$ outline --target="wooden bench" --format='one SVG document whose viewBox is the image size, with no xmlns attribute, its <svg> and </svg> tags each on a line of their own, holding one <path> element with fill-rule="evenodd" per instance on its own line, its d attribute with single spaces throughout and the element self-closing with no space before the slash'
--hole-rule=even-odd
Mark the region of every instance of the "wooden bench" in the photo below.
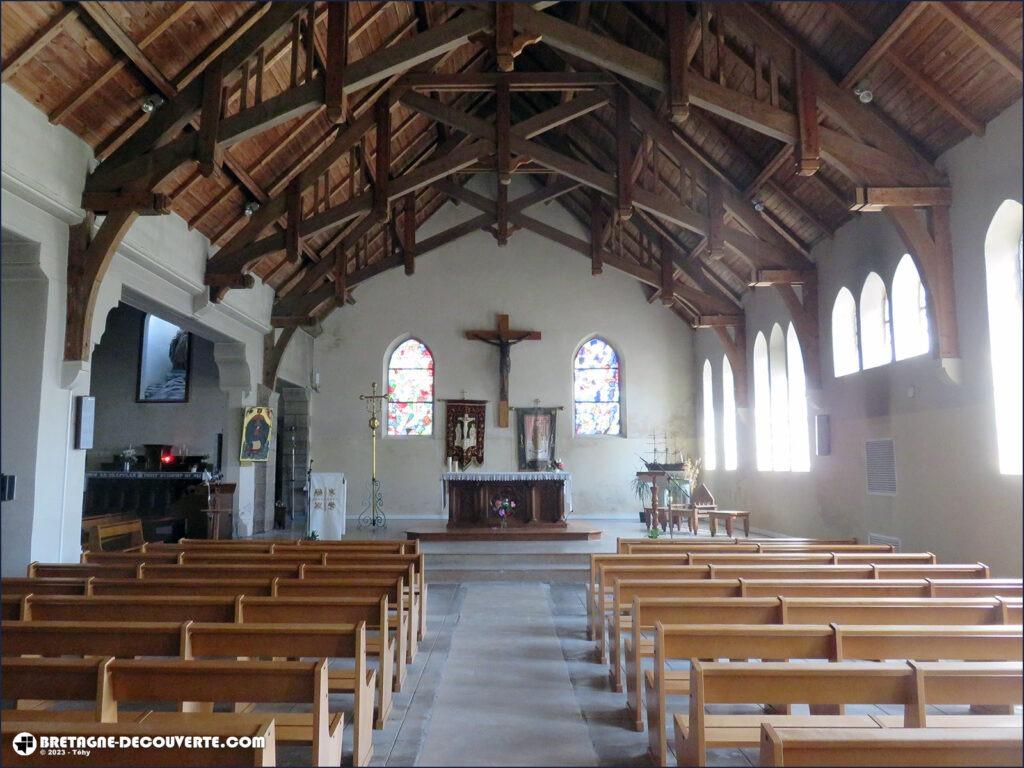
<svg viewBox="0 0 1024 768">
<path fill-rule="evenodd" d="M 113 623 L 28 621 L 24 622 L 6 622 L 3 627 L 4 640 L 2 651 L 5 656 L 37 655 L 47 657 L 63 656 L 166 657 L 188 659 L 202 657 L 279 657 L 352 658 L 355 666 L 347 669 L 332 669 L 329 674 L 330 691 L 354 693 L 353 753 L 356 767 L 367 765 L 372 755 L 372 733 L 376 671 L 367 667 L 366 622 L 338 624 L 305 624 L 285 623 L 263 624 L 173 622 Z"/>
<path fill-rule="evenodd" d="M 81 553 L 80 562 L 89 564 L 126 565 L 137 566 L 140 562 L 163 563 L 171 563 L 182 562 L 183 553 L 170 551 L 145 553 L 136 551 L 124 551 L 116 552 L 90 551 L 86 550 Z"/>
<path fill-rule="evenodd" d="M 191 620 L 205 622 L 234 622 L 236 613 L 236 598 L 230 596 L 218 597 L 209 596 L 185 597 L 150 596 L 144 595 L 94 597 L 77 596 L 31 595 L 23 598 L 22 620 L 29 621 L 113 622 L 174 622 L 179 624 Z"/>
<path fill-rule="evenodd" d="M 634 597 L 630 634 L 625 643 L 625 678 L 628 709 L 632 712 L 636 729 L 643 730 L 642 676 L 643 659 L 653 657 L 655 650 L 653 633 L 659 622 L 666 625 L 722 624 L 793 625 L 851 624 L 864 625 L 1019 625 L 1022 618 L 1022 603 L 1001 598 L 814 598 L 796 597 L 724 598 L 700 598 Z"/>
<path fill-rule="evenodd" d="M 33 561 L 27 567 L 27 578 L 86 578 L 95 576 L 111 578 L 135 578 L 138 574 L 138 566 L 131 564 L 57 563 L 41 563 Z"/>
<path fill-rule="evenodd" d="M 742 539 L 732 538 L 730 543 L 763 546 L 824 546 L 828 548 L 851 546 L 860 547 L 882 547 L 882 551 L 892 551 L 892 545 L 859 544 L 856 538 L 838 539 L 816 539 L 785 537 L 758 539 Z M 713 545 L 719 545 L 730 542 L 729 538 L 693 536 L 689 536 L 678 539 L 668 538 L 651 539 L 647 537 L 632 538 L 628 537 L 617 537 L 616 553 L 628 553 L 628 548 L 633 545 L 648 546 L 673 546 L 678 544 Z"/>
<path fill-rule="evenodd" d="M 88 593 L 89 577 L 41 577 L 37 578 L 5 577 L 0 582 L 0 590 L 4 595 L 45 594 L 74 594 L 83 595 Z"/>
<path fill-rule="evenodd" d="M 688 695 L 690 691 L 690 671 L 669 669 L 669 661 L 677 659 L 766 659 L 787 661 L 801 659 L 837 661 L 852 660 L 899 659 L 925 660 L 948 659 L 979 661 L 1021 661 L 1023 633 L 1020 626 L 853 626 L 833 624 L 811 625 L 664 625 L 659 622 L 656 631 L 654 668 L 645 671 L 644 681 L 650 754 L 656 765 L 667 765 L 666 700 L 669 695 Z"/>
<path fill-rule="evenodd" d="M 737 520 L 742 524 L 745 538 L 750 536 L 749 511 L 727 510 L 714 509 L 708 511 L 709 525 L 710 532 L 713 537 L 717 534 L 719 521 L 724 523 L 727 536 L 732 537 L 734 524 Z"/>
<path fill-rule="evenodd" d="M 175 745 L 159 748 L 125 745 L 113 749 L 93 747 L 87 754 L 78 754 L 69 748 L 59 757 L 59 764 L 71 766 L 136 766 L 177 768 L 182 765 L 197 766 L 222 766 L 227 765 L 276 766 L 276 724 L 270 717 L 243 722 L 190 723 L 184 731 L 179 726 L 142 722 L 93 723 L 83 724 L 71 722 L 31 723 L 31 733 L 37 737 L 59 738 L 64 737 L 148 738 L 181 736 L 218 737 L 223 745 L 218 748 Z M 14 737 L 27 728 L 24 722 L 4 722 L 0 727 L 3 743 L 1 762 L 6 765 L 53 766 L 56 762 L 54 756 L 41 754 L 38 750 L 32 755 L 26 756 L 16 753 L 11 745 Z M 262 740 L 262 746 L 223 746 L 229 737 Z"/>
<path fill-rule="evenodd" d="M 273 577 L 265 578 L 223 579 L 107 579 L 95 578 L 91 580 L 89 594 L 94 596 L 117 595 L 186 596 L 234 596 L 238 595 L 267 596 L 272 594 Z"/>
<path fill-rule="evenodd" d="M 108 666 L 109 680 L 104 687 L 105 705 L 111 707 L 115 719 L 119 704 L 141 702 L 164 702 L 200 708 L 215 702 L 269 704 L 303 704 L 312 708 L 310 713 L 288 711 L 250 714 L 191 711 L 179 712 L 152 711 L 145 721 L 183 727 L 194 721 L 215 723 L 219 720 L 242 722 L 264 721 L 270 715 L 276 722 L 278 743 L 311 744 L 313 766 L 339 766 L 342 753 L 343 714 L 329 712 L 327 664 L 326 658 L 313 662 L 214 661 L 206 660 L 170 661 L 125 659 L 112 661 Z"/>
<path fill-rule="evenodd" d="M 1021 728 L 997 728 L 977 730 L 970 728 L 937 728 L 892 730 L 868 728 L 835 729 L 782 727 L 767 724 L 762 726 L 759 764 L 763 766 L 992 766 L 1020 766 L 1023 744 Z"/>
<path fill-rule="evenodd" d="M 706 714 L 707 705 L 773 702 L 784 705 L 805 704 L 832 708 L 849 704 L 904 705 L 903 724 L 909 728 L 924 728 L 923 709 L 930 676 L 955 676 L 959 683 L 955 690 L 943 690 L 941 696 L 932 698 L 933 703 L 975 704 L 982 703 L 1020 704 L 1022 691 L 1022 664 L 1013 662 L 965 663 L 791 663 L 704 662 L 693 660 L 690 672 L 690 707 L 688 717 L 674 716 L 677 761 L 680 766 L 707 765 L 707 749 L 759 747 L 762 725 L 837 728 L 881 728 L 869 715 L 851 715 Z"/>
</svg>

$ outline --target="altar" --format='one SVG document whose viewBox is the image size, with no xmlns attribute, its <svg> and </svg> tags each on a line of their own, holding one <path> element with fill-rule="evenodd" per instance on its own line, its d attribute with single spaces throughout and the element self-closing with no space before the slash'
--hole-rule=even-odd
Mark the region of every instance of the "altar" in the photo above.
<svg viewBox="0 0 1024 768">
<path fill-rule="evenodd" d="M 442 473 L 442 502 L 448 513 L 448 528 L 499 527 L 501 521 L 493 513 L 496 503 L 507 500 L 515 504 L 507 523 L 510 528 L 529 526 L 536 528 L 563 528 L 567 526 L 566 513 L 572 509 L 571 474 L 559 471 L 526 471 L 505 473 L 463 472 Z"/>
</svg>

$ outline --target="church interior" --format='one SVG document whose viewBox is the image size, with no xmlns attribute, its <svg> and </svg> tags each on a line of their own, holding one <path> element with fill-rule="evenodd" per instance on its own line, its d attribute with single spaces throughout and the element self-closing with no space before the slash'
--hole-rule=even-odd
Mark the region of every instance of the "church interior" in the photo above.
<svg viewBox="0 0 1024 768">
<path fill-rule="evenodd" d="M 30 1 L 1 3 L 2 442 L 0 446 L 2 763 L 13 765 L 693 766 L 1024 765 L 1024 587 L 1022 577 L 1024 132 L 1022 4 L 1011 0 L 607 1 Z"/>
</svg>

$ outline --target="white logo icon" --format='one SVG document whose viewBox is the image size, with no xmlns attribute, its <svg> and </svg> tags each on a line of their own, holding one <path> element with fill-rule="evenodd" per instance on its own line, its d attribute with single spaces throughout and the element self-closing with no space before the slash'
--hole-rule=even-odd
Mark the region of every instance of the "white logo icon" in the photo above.
<svg viewBox="0 0 1024 768">
<path fill-rule="evenodd" d="M 27 732 L 21 732 L 16 735 L 12 741 L 12 745 L 16 753 L 21 756 L 30 756 L 37 750 L 37 740 L 35 736 Z"/>
</svg>

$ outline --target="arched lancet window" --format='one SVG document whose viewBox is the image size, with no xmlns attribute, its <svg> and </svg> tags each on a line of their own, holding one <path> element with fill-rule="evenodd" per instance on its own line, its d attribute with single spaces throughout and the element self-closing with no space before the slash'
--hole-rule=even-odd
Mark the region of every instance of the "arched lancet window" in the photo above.
<svg viewBox="0 0 1024 768">
<path fill-rule="evenodd" d="M 999 469 L 1001 473 L 1021 475 L 1024 456 L 1024 434 L 1022 430 L 1022 403 L 1024 399 L 1022 346 L 1024 342 L 1022 299 L 1022 274 L 1024 210 L 1019 202 L 1007 200 L 1000 205 L 989 227 L 985 243 L 986 276 L 996 430 Z"/>
<path fill-rule="evenodd" d="M 723 414 L 723 464 L 725 470 L 736 470 L 738 463 L 736 420 L 735 388 L 733 372 L 727 357 L 723 356 L 722 364 Z"/>
<path fill-rule="evenodd" d="M 895 360 L 901 360 L 927 353 L 930 346 L 930 340 L 925 289 L 913 258 L 906 253 L 901 259 L 895 272 L 892 285 L 892 310 Z"/>
<path fill-rule="evenodd" d="M 763 332 L 759 332 L 755 340 L 753 355 L 753 363 L 756 461 L 758 470 L 769 472 L 772 468 L 772 434 L 770 376 L 768 346 Z"/>
<path fill-rule="evenodd" d="M 860 336 L 863 367 L 865 370 L 892 362 L 891 325 L 891 318 L 888 298 L 884 283 L 878 273 L 872 272 L 867 277 L 861 292 L 860 303 Z"/>
<path fill-rule="evenodd" d="M 574 394 L 574 429 L 576 435 L 619 435 L 621 431 L 621 368 L 618 354 L 606 340 L 596 337 L 583 343 L 575 353 L 573 382 Z"/>
<path fill-rule="evenodd" d="M 717 468 L 716 424 L 714 406 L 713 383 L 713 375 L 710 361 L 705 360 L 703 368 L 703 390 L 702 394 L 703 412 L 703 421 L 704 469 L 713 470 Z"/>
<path fill-rule="evenodd" d="M 416 339 L 408 339 L 395 348 L 388 360 L 388 380 L 387 393 L 390 397 L 387 408 L 387 435 L 392 436 L 412 435 L 431 436 L 433 429 L 434 373 L 434 362 L 432 354 L 426 345 Z"/>
<path fill-rule="evenodd" d="M 786 362 L 789 388 L 788 393 L 789 434 L 790 444 L 790 469 L 795 472 L 810 471 L 809 454 L 809 433 L 805 375 L 800 344 L 794 327 L 791 322 L 787 329 L 786 348 Z"/>
<path fill-rule="evenodd" d="M 837 295 L 832 311 L 831 328 L 834 376 L 839 377 L 860 371 L 860 364 L 856 305 L 853 294 L 844 286 Z"/>
<path fill-rule="evenodd" d="M 789 408 L 789 396 L 788 377 L 786 367 L 786 338 L 781 328 L 777 323 L 772 330 L 769 342 L 769 369 L 771 417 L 771 466 L 774 471 L 788 471 L 790 467 Z"/>
</svg>

